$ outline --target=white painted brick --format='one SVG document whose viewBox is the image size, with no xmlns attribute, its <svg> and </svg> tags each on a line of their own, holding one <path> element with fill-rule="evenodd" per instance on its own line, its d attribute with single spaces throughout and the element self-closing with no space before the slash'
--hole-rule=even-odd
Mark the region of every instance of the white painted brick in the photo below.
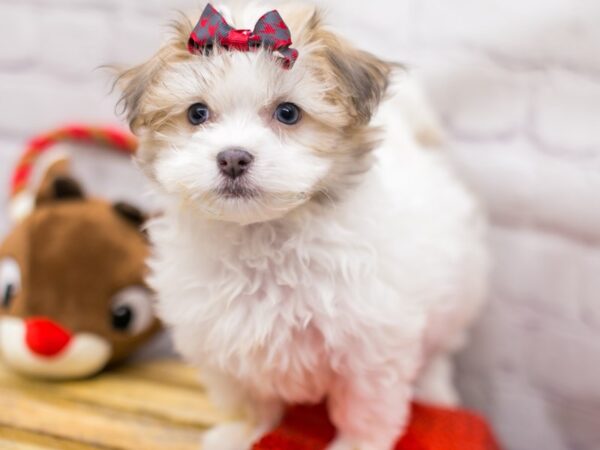
<svg viewBox="0 0 600 450">
<path fill-rule="evenodd" d="M 387 8 L 382 5 L 386 2 L 378 1 L 372 4 L 373 10 L 381 11 L 376 20 L 365 20 L 364 14 L 359 13 L 365 6 L 364 1 L 360 0 L 322 0 L 317 2 L 324 12 L 323 16 L 326 23 L 341 33 L 357 46 L 376 54 L 388 60 L 402 62 L 406 62 L 406 55 L 409 50 L 409 38 L 412 25 L 410 9 L 411 5 L 409 1 L 404 0 L 394 1 L 393 13 L 385 13 Z"/>
<path fill-rule="evenodd" d="M 587 287 L 595 290 L 580 298 L 586 279 L 597 278 L 600 249 L 574 241 L 528 229 L 494 226 L 491 231 L 494 260 L 492 297 L 487 310 L 474 330 L 468 351 L 461 355 L 458 376 L 467 404 L 483 411 L 493 422 L 505 448 L 512 450 L 548 449 L 563 450 L 596 448 L 592 443 L 600 442 L 598 409 L 600 405 L 600 392 L 597 388 L 600 371 L 600 329 L 586 325 L 576 313 L 583 300 L 590 308 L 597 308 L 597 284 Z"/>
<path fill-rule="evenodd" d="M 529 339 L 532 330 L 543 317 L 532 310 L 517 309 L 506 304 L 505 299 L 494 294 L 486 313 L 474 329 L 469 347 L 460 357 L 457 376 L 465 404 L 469 407 L 480 411 L 491 420 L 504 448 L 512 450 L 530 450 L 534 449 L 555 450 L 568 450 L 565 446 L 566 433 L 558 429 L 549 419 L 552 410 L 544 397 L 544 393 L 529 378 L 523 367 L 528 367 L 526 348 L 523 344 Z"/>
<path fill-rule="evenodd" d="M 454 161 L 462 174 L 481 195 L 495 219 L 504 222 L 514 222 L 554 230 L 575 236 L 580 239 L 595 241 L 600 240 L 600 208 L 598 208 L 598 192 L 600 192 L 600 169 L 586 161 L 573 161 L 543 152 L 529 141 L 522 139 L 514 139 L 509 141 L 495 140 L 489 142 L 456 140 L 452 144 L 452 154 Z"/>
<path fill-rule="evenodd" d="M 110 63 L 126 67 L 145 62 L 159 47 L 164 38 L 167 33 L 167 20 L 160 17 L 153 17 L 141 16 L 134 19 L 126 12 L 119 15 L 114 24 L 114 31 L 115 41 L 121 43 L 122 45 L 113 46 Z"/>
<path fill-rule="evenodd" d="M 194 11 L 198 10 L 200 12 L 202 6 L 208 2 L 199 0 L 170 0 L 166 2 L 163 0 L 129 0 L 129 6 L 135 8 L 135 10 L 148 14 L 164 17 L 169 15 L 178 10 L 185 11 Z M 215 5 L 223 2 L 213 1 Z"/>
<path fill-rule="evenodd" d="M 40 44 L 36 32 L 38 17 L 33 13 L 33 9 L 28 5 L 24 4 L 9 4 L 1 6 L 0 19 L 0 68 L 17 65 L 28 64 L 33 64 Z"/>
<path fill-rule="evenodd" d="M 527 73 L 516 73 L 479 58 L 474 58 L 461 52 L 447 53 L 443 59 L 436 53 L 427 58 L 419 57 L 416 72 L 425 82 L 433 102 L 449 129 L 461 136 L 476 138 L 494 138 L 513 134 L 523 127 L 526 121 L 531 97 L 530 92 L 535 80 L 534 75 Z"/>
<path fill-rule="evenodd" d="M 521 308 L 527 308 L 535 311 L 549 320 L 570 321 L 577 323 L 580 318 L 578 295 L 581 278 L 580 262 L 591 251 L 562 237 L 530 229 L 516 230 L 494 227 L 491 241 L 494 258 L 494 266 L 491 289 L 495 296 L 501 297 L 505 302 Z"/>
<path fill-rule="evenodd" d="M 548 403 L 538 388 L 527 381 L 519 378 L 510 377 L 494 379 L 491 387 L 493 391 L 491 403 L 485 407 L 489 410 L 488 416 L 493 421 L 503 447 L 508 450 L 572 450 L 575 448 L 567 446 L 568 430 L 561 429 L 552 417 L 553 411 L 557 406 Z M 520 345 L 516 341 L 513 345 Z"/>
<path fill-rule="evenodd" d="M 2 102 L 0 109 L 0 130 L 15 135 L 28 136 L 58 125 L 68 122 L 118 122 L 114 114 L 116 95 L 108 96 L 109 87 L 107 75 L 97 72 L 89 82 L 67 83 L 48 77 L 36 74 L 0 74 L 0 98 Z"/>
<path fill-rule="evenodd" d="M 556 427 L 569 432 L 565 433 L 566 449 L 596 449 L 600 448 L 600 417 L 598 414 L 598 404 L 584 401 L 566 408 L 564 403 L 559 396 L 553 404 L 551 414 L 551 418 Z"/>
<path fill-rule="evenodd" d="M 454 0 L 450 2 L 442 0 L 423 0 L 415 3 L 417 28 L 416 37 L 418 41 L 442 47 L 453 46 L 460 46 L 483 50 L 524 67 L 545 67 L 558 64 L 590 70 L 600 71 L 600 30 L 597 25 L 600 20 L 600 4 L 595 0 L 529 0 L 525 1 L 475 0 Z"/>
<path fill-rule="evenodd" d="M 543 144 L 551 148 L 563 148 L 575 153 L 579 152 L 586 154 L 593 152 L 600 156 L 600 77 L 593 79 L 573 73 L 564 71 L 553 71 L 547 77 L 539 89 L 535 105 L 533 131 Z"/>
<path fill-rule="evenodd" d="M 471 331 L 471 337 L 467 347 L 460 356 L 460 373 L 470 376 L 459 376 L 458 381 L 464 391 L 471 394 L 469 387 L 472 380 L 479 378 L 486 378 L 493 374 L 518 374 L 524 363 L 524 356 L 521 346 L 509 344 L 513 342 L 518 342 L 526 337 L 523 327 L 519 325 L 521 317 L 516 314 L 514 306 L 505 304 L 505 298 L 493 291 L 490 299 L 480 320 L 476 323 Z M 487 351 L 491 348 L 495 348 L 493 352 Z"/>
<path fill-rule="evenodd" d="M 600 330 L 600 248 L 596 248 L 595 252 L 589 254 L 580 262 L 581 280 L 577 290 L 581 322 L 594 329 Z"/>
<path fill-rule="evenodd" d="M 431 43 L 437 43 L 445 41 L 449 38 L 458 44 L 482 47 L 487 47 L 519 40 L 524 29 L 543 24 L 558 13 L 563 13 L 569 9 L 570 0 L 529 0 L 525 2 L 504 2 L 497 0 L 489 0 L 484 2 L 476 0 L 454 0 L 450 2 L 442 0 L 420 0 L 415 8 L 415 19 L 417 23 L 416 33 L 419 39 Z M 532 11 L 536 12 L 536 21 L 532 22 Z"/>
<path fill-rule="evenodd" d="M 573 331 L 580 330 L 579 324 L 563 325 L 563 329 L 548 321 L 543 311 L 511 307 L 503 298 L 494 296 L 490 307 L 474 331 L 471 343 L 466 353 L 461 356 L 458 374 L 459 383 L 467 405 L 483 412 L 493 423 L 504 448 L 512 450 L 550 449 L 561 450 L 596 448 L 585 444 L 598 441 L 599 419 L 597 415 L 598 403 L 596 386 L 600 370 L 598 363 L 597 335 L 590 334 L 586 337 L 577 336 Z"/>
<path fill-rule="evenodd" d="M 600 376 L 600 341 L 597 334 L 591 333 L 585 329 L 576 329 L 565 324 L 561 325 L 553 325 L 543 322 L 543 316 L 539 315 L 538 327 L 531 329 L 527 339 L 521 343 L 527 356 L 527 363 L 525 368 L 532 383 L 540 388 L 549 397 L 558 396 L 575 405 L 579 403 L 586 404 L 594 404 L 600 409 L 600 391 L 597 387 Z"/>
<path fill-rule="evenodd" d="M 10 225 L 8 215 L 8 191 L 12 170 L 22 150 L 24 144 L 24 140 L 14 139 L 0 138 L 0 240 L 9 231 Z"/>
<path fill-rule="evenodd" d="M 50 7 L 61 9 L 69 8 L 76 11 L 84 9 L 111 10 L 120 5 L 125 5 L 135 0 L 50 0 L 4 0 L 9 1 L 25 3 L 26 2 L 32 5 L 45 8 Z"/>
<path fill-rule="evenodd" d="M 94 72 L 99 67 L 107 63 L 110 46 L 121 44 L 113 41 L 110 26 L 110 18 L 107 12 L 94 10 L 48 9 L 39 9 L 40 15 L 40 22 L 36 39 L 43 43 L 43 49 L 38 56 L 44 69 L 55 74 L 60 74 L 73 78 L 89 78 L 94 76 Z"/>
</svg>

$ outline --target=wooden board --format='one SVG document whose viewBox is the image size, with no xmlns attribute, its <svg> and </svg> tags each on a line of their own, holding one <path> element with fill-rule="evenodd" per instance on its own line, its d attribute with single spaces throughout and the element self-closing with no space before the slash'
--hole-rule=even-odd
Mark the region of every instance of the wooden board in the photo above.
<svg viewBox="0 0 600 450">
<path fill-rule="evenodd" d="M 208 427 L 226 419 L 210 404 L 199 382 L 195 370 L 173 360 L 159 360 L 133 364 L 115 369 L 88 380 L 64 382 L 52 382 L 34 381 L 11 373 L 0 365 L 0 450 L 41 450 L 54 449 L 67 450 L 94 449 L 155 450 L 170 449 L 185 450 L 190 449 L 199 450 L 200 435 Z"/>
</svg>

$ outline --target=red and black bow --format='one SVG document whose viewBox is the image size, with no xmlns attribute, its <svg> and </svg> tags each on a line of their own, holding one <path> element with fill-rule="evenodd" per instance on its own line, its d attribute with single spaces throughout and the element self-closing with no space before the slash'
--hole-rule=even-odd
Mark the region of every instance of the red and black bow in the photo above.
<svg viewBox="0 0 600 450">
<path fill-rule="evenodd" d="M 229 50 L 248 51 L 262 47 L 268 49 L 281 55 L 284 67 L 288 69 L 292 67 L 299 55 L 298 51 L 290 47 L 292 43 L 290 30 L 276 10 L 271 11 L 262 16 L 256 24 L 254 30 L 237 30 L 230 26 L 223 17 L 212 5 L 208 4 L 204 10 L 198 23 L 191 34 L 188 43 L 188 50 L 194 54 L 201 54 L 211 50 L 215 44 Z"/>
</svg>

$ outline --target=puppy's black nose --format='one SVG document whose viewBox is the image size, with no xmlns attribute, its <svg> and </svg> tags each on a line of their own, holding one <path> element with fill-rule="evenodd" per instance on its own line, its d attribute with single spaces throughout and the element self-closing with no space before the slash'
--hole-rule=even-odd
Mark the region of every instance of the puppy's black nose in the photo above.
<svg viewBox="0 0 600 450">
<path fill-rule="evenodd" d="M 254 158 L 249 152 L 239 149 L 230 149 L 220 152 L 217 156 L 217 163 L 222 173 L 230 178 L 234 179 L 244 174 L 250 166 Z"/>
</svg>

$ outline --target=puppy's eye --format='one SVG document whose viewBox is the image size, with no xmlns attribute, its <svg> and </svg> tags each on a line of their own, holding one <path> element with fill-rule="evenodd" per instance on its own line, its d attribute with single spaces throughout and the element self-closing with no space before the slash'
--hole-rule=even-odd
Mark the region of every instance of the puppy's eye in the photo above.
<svg viewBox="0 0 600 450">
<path fill-rule="evenodd" d="M 0 308 L 6 309 L 9 308 L 13 300 L 21 289 L 21 278 L 20 269 L 18 264 L 13 258 L 6 258 L 1 260 L 0 261 Z"/>
<path fill-rule="evenodd" d="M 196 103 L 189 107 L 187 115 L 189 121 L 192 125 L 196 126 L 200 125 L 204 123 L 208 120 L 210 116 L 210 112 L 209 108 L 204 104 L 200 103 Z"/>
<path fill-rule="evenodd" d="M 111 308 L 110 315 L 110 319 L 112 328 L 117 331 L 134 335 L 140 334 L 150 328 L 154 320 L 154 316 L 152 308 L 152 294 L 145 288 L 138 286 L 134 286 L 122 290 L 114 297 Z"/>
<path fill-rule="evenodd" d="M 296 105 L 292 103 L 286 102 L 278 105 L 274 114 L 274 117 L 280 122 L 287 125 L 293 125 L 299 122 L 301 118 L 301 112 L 300 108 Z"/>
</svg>

